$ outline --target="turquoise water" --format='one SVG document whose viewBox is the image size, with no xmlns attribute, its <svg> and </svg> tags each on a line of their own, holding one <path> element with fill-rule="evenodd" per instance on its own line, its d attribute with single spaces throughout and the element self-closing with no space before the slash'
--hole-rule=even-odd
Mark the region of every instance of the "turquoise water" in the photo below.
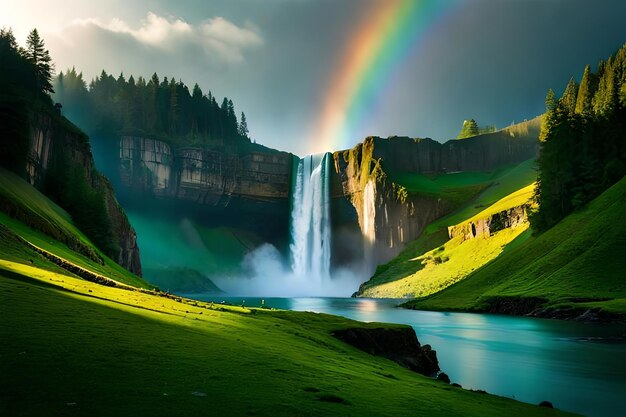
<svg viewBox="0 0 626 417">
<path fill-rule="evenodd" d="M 283 309 L 329 313 L 359 320 L 409 324 L 414 328 L 421 343 L 430 344 L 436 350 L 442 370 L 448 374 L 451 380 L 467 388 L 484 390 L 490 393 L 536 404 L 544 400 L 550 401 L 555 407 L 589 416 L 626 416 L 626 324 L 589 324 L 574 322 L 506 316 L 479 314 L 416 311 L 394 308 L 398 301 L 346 298 L 268 298 L 264 300 L 266 306 Z M 261 298 L 205 297 L 195 295 L 196 299 L 260 306 Z"/>
</svg>

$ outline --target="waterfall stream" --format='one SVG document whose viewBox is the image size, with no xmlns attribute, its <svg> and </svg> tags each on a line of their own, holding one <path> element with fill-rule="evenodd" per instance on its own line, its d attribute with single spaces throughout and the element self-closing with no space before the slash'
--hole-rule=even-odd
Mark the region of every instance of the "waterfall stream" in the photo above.
<svg viewBox="0 0 626 417">
<path fill-rule="evenodd" d="M 291 231 L 292 242 L 290 246 L 292 269 L 297 276 L 306 277 L 310 280 L 316 280 L 321 283 L 330 277 L 331 240 L 329 168 L 330 154 L 326 153 L 322 155 L 313 155 L 307 156 L 299 161 L 295 185 L 292 196 Z"/>
</svg>

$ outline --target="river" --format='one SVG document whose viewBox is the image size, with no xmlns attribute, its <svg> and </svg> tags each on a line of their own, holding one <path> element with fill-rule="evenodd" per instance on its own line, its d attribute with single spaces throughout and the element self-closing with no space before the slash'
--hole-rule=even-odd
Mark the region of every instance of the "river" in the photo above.
<svg viewBox="0 0 626 417">
<path fill-rule="evenodd" d="M 396 308 L 397 300 L 341 298 L 266 298 L 263 303 L 269 307 L 299 311 L 322 312 L 368 322 L 372 321 L 407 324 L 413 326 L 421 344 L 430 344 L 436 351 L 442 370 L 448 374 L 452 382 L 460 383 L 464 388 L 485 390 L 490 393 L 536 404 L 544 400 L 550 401 L 555 407 L 593 417 L 626 416 L 626 324 L 591 324 L 566 321 L 482 314 L 415 311 Z M 213 297 L 195 295 L 191 298 L 209 301 L 256 306 L 261 305 L 261 298 Z"/>
</svg>

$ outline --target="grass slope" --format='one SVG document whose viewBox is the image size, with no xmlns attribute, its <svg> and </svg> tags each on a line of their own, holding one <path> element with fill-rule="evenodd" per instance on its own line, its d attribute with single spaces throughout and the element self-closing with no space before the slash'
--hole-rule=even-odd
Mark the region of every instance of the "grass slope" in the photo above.
<svg viewBox="0 0 626 417">
<path fill-rule="evenodd" d="M 188 301 L 183 303 L 149 294 L 99 286 L 89 282 L 22 264 L 0 260 L 0 341 L 0 410 L 10 416 L 88 416 L 135 415 L 169 416 L 214 415 L 330 416 L 355 415 L 382 416 L 394 415 L 429 416 L 558 416 L 566 413 L 521 403 L 508 399 L 462 390 L 411 372 L 388 360 L 370 355 L 330 337 L 331 330 L 357 326 L 379 326 L 322 314 L 253 310 Z"/>
<path fill-rule="evenodd" d="M 383 266 L 378 267 L 374 276 L 360 288 L 359 296 L 382 298 L 410 298 L 427 296 L 443 289 L 457 282 L 496 257 L 511 243 L 527 229 L 528 225 L 500 231 L 488 238 L 481 238 L 464 241 L 460 236 L 448 241 L 447 224 L 454 227 L 455 223 L 448 223 L 459 219 L 459 214 L 454 214 L 443 220 L 436 221 L 438 227 L 424 233 L 416 240 L 408 244 L 406 248 L 399 256 Z M 477 213 L 459 223 L 464 223 L 487 217 L 507 209 L 525 204 L 532 197 L 534 185 L 530 184 L 501 198 L 485 208 Z M 462 208 L 463 215 L 468 215 L 474 211 Z M 502 189 L 490 195 L 501 195 Z"/>
<path fill-rule="evenodd" d="M 443 245 L 411 260 L 415 265 L 416 272 L 403 278 L 369 287 L 362 291 L 361 296 L 376 298 L 412 298 L 426 296 L 438 292 L 463 279 L 476 269 L 494 259 L 501 253 L 504 247 L 527 229 L 527 227 L 519 227 L 515 229 L 505 229 L 486 239 L 480 238 L 463 241 L 461 237 L 456 237 L 450 240 Z"/>
<path fill-rule="evenodd" d="M 514 242 L 515 246 L 462 281 L 433 296 L 410 303 L 412 307 L 423 309 L 452 310 L 482 310 L 488 308 L 489 302 L 496 297 L 510 297 L 515 298 L 538 297 L 546 300 L 546 306 L 561 309 L 587 309 L 596 308 L 611 313 L 626 313 L 626 240 L 626 177 L 581 210 L 570 215 L 550 230 L 536 237 L 522 236 L 523 241 Z"/>
<path fill-rule="evenodd" d="M 39 224 L 41 229 L 50 230 L 59 230 L 64 236 L 69 236 L 89 248 L 103 259 L 103 265 L 84 255 L 77 252 L 40 230 L 34 229 L 0 211 L 0 224 L 4 226 L 17 235 L 36 246 L 41 248 L 83 268 L 123 283 L 146 288 L 151 286 L 143 280 L 129 272 L 99 251 L 81 231 L 74 226 L 70 215 L 40 192 L 25 181 L 9 171 L 0 168 L 0 196 L 11 203 L 15 210 L 19 210 L 19 215 L 37 219 L 33 223 Z M 37 255 L 24 256 L 28 251 L 10 244 L 7 239 L 11 240 L 5 232 L 0 237 L 0 258 L 22 262 L 42 262 Z"/>
</svg>

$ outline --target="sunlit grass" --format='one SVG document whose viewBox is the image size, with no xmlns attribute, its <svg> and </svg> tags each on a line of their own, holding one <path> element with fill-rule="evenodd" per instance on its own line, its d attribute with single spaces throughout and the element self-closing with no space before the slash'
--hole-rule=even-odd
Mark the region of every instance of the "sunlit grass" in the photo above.
<svg viewBox="0 0 626 417">
<path fill-rule="evenodd" d="M 538 297 L 546 299 L 549 305 L 562 308 L 598 308 L 615 313 L 626 313 L 626 275 L 624 271 L 624 255 L 626 251 L 626 178 L 622 180 L 593 201 L 585 208 L 572 214 L 551 229 L 537 237 L 521 236 L 522 241 L 514 243 L 516 247 L 507 250 L 499 257 L 464 280 L 440 293 L 415 303 L 415 307 L 427 309 L 482 309 L 491 297 Z M 587 302 L 582 302 L 575 299 L 592 299 Z M 610 300 L 604 301 L 592 301 L 606 298 Z"/>
<path fill-rule="evenodd" d="M 40 231 L 32 228 L 0 211 L 0 223 L 14 233 L 32 244 L 83 268 L 123 283 L 147 288 L 151 287 L 148 283 L 128 271 L 106 256 L 93 245 L 90 241 L 73 223 L 70 215 L 40 192 L 25 181 L 6 170 L 0 169 L 0 196 L 9 200 L 27 216 L 38 216 L 93 249 L 105 261 L 103 265 L 81 254 L 70 249 L 67 245 Z M 24 248 L 19 248 L 20 244 L 0 236 L 0 257 L 20 262 L 37 259 L 36 255 L 30 255 L 26 258 L 23 257 Z"/>
<path fill-rule="evenodd" d="M 522 206 L 529 203 L 534 194 L 535 182 L 504 197 L 477 214 L 466 220 L 460 223 L 466 223 L 473 222 L 477 220 L 487 218 L 492 215 L 512 208 Z"/>
<path fill-rule="evenodd" d="M 383 266 L 378 268 L 375 275 L 364 286 L 361 295 L 366 297 L 409 298 L 426 296 L 442 290 L 464 278 L 469 274 L 494 259 L 512 242 L 528 228 L 528 224 L 524 223 L 512 230 L 508 229 L 498 232 L 487 238 L 481 237 L 465 241 L 460 237 L 449 240 L 447 229 L 441 228 L 434 232 L 426 232 L 415 241 L 408 244 L 406 249 L 395 259 Z M 533 195 L 534 184 L 530 184 L 502 198 L 473 216 L 463 220 L 460 224 L 468 223 L 480 219 L 485 219 L 496 213 L 527 204 Z M 457 219 L 457 216 L 450 216 L 447 220 Z"/>
<path fill-rule="evenodd" d="M 379 326 L 322 314 L 256 310 L 186 300 L 182 302 L 139 292 L 106 287 L 20 263 L 0 261 L 0 305 L 2 309 L 0 332 L 0 386 L 2 410 L 13 416 L 54 415 L 88 415 L 92 416 L 131 415 L 169 416 L 212 415 L 340 416 L 344 415 L 481 416 L 565 415 L 555 410 L 544 409 L 502 398 L 458 389 L 411 372 L 387 360 L 369 355 L 341 342 L 329 334 L 334 329 L 358 326 Z M 343 403 L 325 402 L 330 397 L 342 399 Z"/>
<path fill-rule="evenodd" d="M 426 296 L 438 292 L 463 279 L 472 272 L 497 257 L 502 251 L 504 247 L 527 229 L 528 224 L 512 229 L 505 229 L 496 233 L 488 238 L 481 237 L 464 241 L 460 236 L 450 240 L 443 245 L 422 255 L 407 261 L 414 264 L 415 272 L 403 278 L 371 287 L 363 292 L 361 296 L 370 297 L 395 298 L 412 298 Z"/>
</svg>

